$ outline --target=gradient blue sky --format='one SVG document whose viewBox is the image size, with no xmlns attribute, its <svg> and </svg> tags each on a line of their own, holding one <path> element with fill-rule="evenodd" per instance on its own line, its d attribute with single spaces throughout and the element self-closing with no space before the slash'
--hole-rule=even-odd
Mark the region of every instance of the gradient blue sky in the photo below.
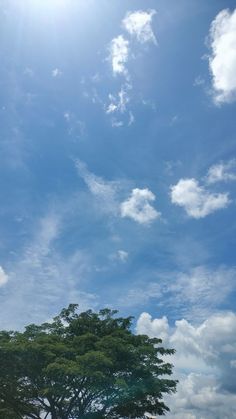
<svg viewBox="0 0 236 419">
<path fill-rule="evenodd" d="M 235 135 L 236 69 L 236 16 L 235 1 L 217 0 L 136 0 L 0 0 L 0 89 L 1 157 L 0 278 L 1 328 L 21 328 L 29 322 L 41 322 L 49 319 L 69 303 L 79 303 L 80 309 L 108 307 L 119 309 L 122 315 L 135 315 L 137 332 L 162 337 L 165 344 L 177 348 L 175 374 L 180 380 L 177 394 L 168 401 L 172 409 L 169 418 L 194 419 L 236 419 L 236 387 L 234 381 L 236 362 L 236 324 L 235 301 L 236 279 L 235 247 L 236 159 Z"/>
</svg>

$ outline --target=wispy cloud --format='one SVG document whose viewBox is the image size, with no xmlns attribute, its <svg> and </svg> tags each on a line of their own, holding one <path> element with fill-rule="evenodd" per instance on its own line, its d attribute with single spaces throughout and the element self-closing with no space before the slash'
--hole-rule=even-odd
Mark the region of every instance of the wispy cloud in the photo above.
<svg viewBox="0 0 236 419">
<path fill-rule="evenodd" d="M 163 283 L 163 296 L 166 301 L 167 305 L 175 307 L 176 313 L 177 313 L 190 319 L 201 319 L 218 309 L 228 298 L 232 294 L 236 287 L 236 268 L 219 267 L 215 269 L 211 269 L 204 266 L 198 266 L 185 273 L 183 271 L 172 276 L 177 278 L 173 281 Z"/>
<path fill-rule="evenodd" d="M 9 278 L 8 276 L 2 267 L 0 265 L 0 287 L 7 283 Z"/>
<path fill-rule="evenodd" d="M 103 212 L 118 217 L 127 217 L 132 219 L 140 224 L 148 225 L 161 215 L 161 214 L 149 203 L 155 201 L 155 196 L 148 188 L 144 189 L 134 188 L 131 193 L 131 195 L 125 200 L 123 202 L 121 197 L 127 189 L 127 182 L 123 181 L 108 181 L 100 177 L 89 171 L 86 165 L 78 159 L 76 162 L 76 167 L 80 176 L 82 177 L 92 195 L 95 197 L 97 203 Z"/>
<path fill-rule="evenodd" d="M 17 252 L 7 263 L 9 280 L 4 289 L 4 294 L 0 294 L 0 301 L 2 310 L 1 321 L 1 328 L 19 328 L 31 322 L 41 322 L 52 316 L 62 308 L 72 302 L 79 303 L 81 309 L 96 305 L 96 296 L 81 290 L 81 284 L 88 272 L 90 264 L 89 257 L 85 252 L 76 250 L 68 255 L 61 253 L 59 243 L 62 230 L 63 230 L 65 219 L 70 213 L 64 207 L 56 209 L 58 211 L 48 211 L 46 214 L 36 221 L 30 237 L 28 239 L 22 249 Z"/>
<path fill-rule="evenodd" d="M 171 186 L 171 200 L 173 204 L 183 207 L 188 215 L 193 218 L 198 219 L 203 218 L 212 213 L 220 209 L 226 208 L 230 203 L 228 193 L 212 193 L 207 190 L 204 186 L 200 186 L 197 180 L 193 178 L 188 179 L 180 179 L 175 185 Z"/>
<path fill-rule="evenodd" d="M 120 90 L 116 96 L 111 94 L 109 94 L 109 100 L 110 102 L 106 109 L 106 113 L 108 114 L 119 113 L 123 114 L 126 110 L 127 108 L 127 104 L 128 104 L 130 100 L 128 92 L 132 87 L 128 84 L 127 83 L 123 85 L 122 85 Z"/>
<path fill-rule="evenodd" d="M 121 211 L 121 216 L 130 218 L 139 223 L 148 225 L 156 219 L 160 217 L 161 213 L 157 212 L 156 209 L 149 203 L 155 201 L 155 195 L 147 188 L 144 189 L 134 188 L 129 198 L 123 202 L 122 202 L 120 207 Z"/>
<path fill-rule="evenodd" d="M 54 77 L 54 78 L 62 76 L 63 73 L 62 72 L 59 68 L 55 68 L 54 70 L 53 68 L 51 75 L 52 73 L 52 77 Z"/>
<path fill-rule="evenodd" d="M 172 318 L 176 318 L 184 317 L 189 320 L 198 322 L 218 311 L 233 295 L 236 289 L 236 267 L 228 268 L 225 266 L 219 266 L 215 268 L 211 268 L 204 265 L 199 266 L 181 271 L 159 272 L 153 272 L 147 271 L 144 279 L 126 289 L 124 295 L 122 294 L 119 301 L 122 306 L 129 307 L 133 306 L 138 307 L 153 304 L 161 310 L 165 309 Z M 156 279 L 147 281 L 147 277 Z"/>
<path fill-rule="evenodd" d="M 232 12 L 224 8 L 216 17 L 211 24 L 209 39 L 210 41 L 211 54 L 209 58 L 209 66 L 212 78 L 212 82 L 214 98 L 216 104 L 221 104 L 225 102 L 233 102 L 236 98 L 236 50 L 235 46 L 236 42 L 236 9 Z"/>
<path fill-rule="evenodd" d="M 117 195 L 120 188 L 120 183 L 117 181 L 106 181 L 101 177 L 97 176 L 93 173 L 89 171 L 85 163 L 78 159 L 76 161 L 76 166 L 78 173 L 83 179 L 92 195 L 96 198 L 98 203 L 103 211 L 107 213 L 110 213 L 114 215 L 118 215 L 118 207 L 119 205 Z"/>
<path fill-rule="evenodd" d="M 131 104 L 133 86 L 132 85 L 132 77 L 127 68 L 127 64 L 130 58 L 134 57 L 132 50 L 134 46 L 133 41 L 134 37 L 141 44 L 152 42 L 156 45 L 156 39 L 151 26 L 153 16 L 156 14 L 155 10 L 149 10 L 145 11 L 140 10 L 133 12 L 128 12 L 122 22 L 122 27 L 131 37 L 129 41 L 123 34 L 118 35 L 117 37 L 113 38 L 109 46 L 109 55 L 108 59 L 111 63 L 112 71 L 114 76 L 121 75 L 124 79 L 118 92 L 109 94 L 109 104 L 105 106 L 105 110 L 108 115 L 111 115 L 112 127 L 120 127 L 124 125 L 131 126 L 135 120 L 132 110 L 127 106 Z M 122 117 L 127 112 L 129 117 L 125 122 Z M 113 113 L 120 114 L 118 119 Z"/>
<path fill-rule="evenodd" d="M 34 72 L 32 68 L 28 67 L 26 67 L 23 72 L 23 74 L 27 76 L 32 78 L 34 76 Z"/>
<path fill-rule="evenodd" d="M 65 112 L 64 113 L 64 118 L 67 124 L 68 130 L 68 135 L 72 137 L 73 140 L 82 140 L 86 135 L 86 126 L 84 122 L 77 118 L 75 114 L 73 112 L 67 111 Z"/>
<path fill-rule="evenodd" d="M 142 10 L 138 10 L 134 12 L 128 12 L 122 22 L 122 26 L 127 30 L 130 35 L 135 37 L 140 43 L 152 42 L 156 44 L 157 42 L 151 26 L 153 17 L 156 13 L 155 9 L 146 11 Z"/>
<path fill-rule="evenodd" d="M 114 260 L 124 263 L 127 262 L 127 261 L 129 257 L 129 253 L 126 251 L 121 249 L 111 255 L 111 259 Z"/>
<path fill-rule="evenodd" d="M 206 178 L 206 182 L 209 184 L 213 184 L 217 182 L 228 181 L 235 181 L 236 179 L 236 159 L 232 159 L 227 162 L 221 162 L 210 167 L 207 174 Z"/>
</svg>

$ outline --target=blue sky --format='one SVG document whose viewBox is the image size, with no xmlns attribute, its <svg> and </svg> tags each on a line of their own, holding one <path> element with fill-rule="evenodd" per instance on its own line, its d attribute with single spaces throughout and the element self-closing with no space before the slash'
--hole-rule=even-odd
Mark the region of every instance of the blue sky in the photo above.
<svg viewBox="0 0 236 419">
<path fill-rule="evenodd" d="M 108 307 L 119 309 L 122 315 L 134 315 L 137 332 L 162 337 L 165 344 L 177 348 L 175 374 L 180 380 L 177 394 L 168 401 L 172 409 L 169 418 L 194 419 L 236 418 L 236 389 L 234 381 L 236 362 L 236 324 L 235 301 L 236 279 L 235 250 L 236 157 L 235 140 L 236 68 L 236 10 L 234 1 L 156 0 L 124 1 L 112 0 L 0 0 L 0 87 L 1 157 L 0 278 L 1 328 L 22 328 L 26 323 L 46 321 L 71 302 L 79 303 L 80 309 Z"/>
</svg>

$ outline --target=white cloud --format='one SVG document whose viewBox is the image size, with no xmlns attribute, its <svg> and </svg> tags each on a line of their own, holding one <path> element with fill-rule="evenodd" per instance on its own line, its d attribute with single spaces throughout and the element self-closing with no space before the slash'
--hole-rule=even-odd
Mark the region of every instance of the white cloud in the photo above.
<svg viewBox="0 0 236 419">
<path fill-rule="evenodd" d="M 175 322 L 175 326 L 171 328 L 166 317 L 153 319 L 148 313 L 142 313 L 139 318 L 137 324 L 137 333 L 146 334 L 152 337 L 161 337 L 164 341 L 164 345 L 173 348 L 177 350 L 174 356 L 169 357 L 170 361 L 174 364 L 174 376 L 179 379 L 176 394 L 165 397 L 167 405 L 171 408 L 171 412 L 166 415 L 167 418 L 222 419 L 230 419 L 236 417 L 236 396 L 235 373 L 233 366 L 236 356 L 236 314 L 232 312 L 222 312 L 217 314 L 212 315 L 197 326 L 184 319 Z"/>
<path fill-rule="evenodd" d="M 128 126 L 130 126 L 135 122 L 135 118 L 133 113 L 130 111 L 129 114 L 129 119 Z"/>
<path fill-rule="evenodd" d="M 52 77 L 57 78 L 55 77 L 60 77 L 62 75 L 62 71 L 60 69 L 56 68 L 54 70 L 53 68 L 51 75 L 52 73 Z"/>
<path fill-rule="evenodd" d="M 122 35 L 119 35 L 119 36 L 113 39 L 112 40 L 110 46 L 110 58 L 112 65 L 113 73 L 114 75 L 121 74 L 126 76 L 127 78 L 128 74 L 125 64 L 127 63 L 129 54 L 129 41 L 125 39 Z"/>
<path fill-rule="evenodd" d="M 146 305 L 150 300 L 151 299 L 160 300 L 163 296 L 161 284 L 157 283 L 146 283 L 145 281 L 145 284 L 141 284 L 141 286 L 137 286 L 137 285 L 133 288 L 127 290 L 122 294 L 118 300 L 118 302 L 119 306 L 124 307 L 127 309 L 127 307 L 138 307 Z"/>
<path fill-rule="evenodd" d="M 186 320 L 184 319 L 175 322 L 175 328 L 173 332 L 169 337 L 169 343 L 176 348 L 178 353 L 187 357 L 194 355 L 197 357 L 202 358 L 207 364 L 220 369 L 224 376 L 227 369 L 231 370 L 231 361 L 235 359 L 236 353 L 236 314 L 232 312 L 223 312 L 211 316 L 198 326 L 195 326 Z"/>
<path fill-rule="evenodd" d="M 200 186 L 197 180 L 193 178 L 189 179 L 180 179 L 179 182 L 171 187 L 171 199 L 172 203 L 183 207 L 189 216 L 196 219 L 203 218 L 219 209 L 225 208 L 229 205 L 230 201 L 227 193 L 220 193 L 216 194 L 208 192 L 203 186 Z"/>
<path fill-rule="evenodd" d="M 172 412 L 166 415 L 166 418 L 171 419 L 236 419 L 236 395 L 229 392 L 222 391 L 219 382 L 215 376 L 202 373 L 192 373 L 179 376 L 180 380 L 177 389 L 177 393 L 171 396 L 172 397 L 167 396 L 166 401 Z"/>
<path fill-rule="evenodd" d="M 134 116 L 130 110 L 128 113 L 128 105 L 130 101 L 130 94 L 129 94 L 132 90 L 132 85 L 127 82 L 121 86 L 120 91 L 115 95 L 110 93 L 108 97 L 110 102 L 108 106 L 105 106 L 106 112 L 107 114 L 112 115 L 111 121 L 113 127 L 119 127 L 123 126 L 126 121 L 129 127 L 134 121 Z"/>
<path fill-rule="evenodd" d="M 236 159 L 233 159 L 229 161 L 224 163 L 224 162 L 219 163 L 212 166 L 209 169 L 206 177 L 206 181 L 208 184 L 212 184 L 217 182 L 226 181 L 231 181 L 236 180 Z"/>
<path fill-rule="evenodd" d="M 3 268 L 0 265 L 0 287 L 7 283 L 9 278 L 8 279 L 8 275 L 5 272 Z"/>
<path fill-rule="evenodd" d="M 117 253 L 117 258 L 122 262 L 126 262 L 128 260 L 128 256 L 129 256 L 128 252 L 127 252 L 123 250 L 118 250 Z"/>
<path fill-rule="evenodd" d="M 111 123 L 112 127 L 117 128 L 119 128 L 123 126 L 124 124 L 124 122 L 120 120 L 118 120 L 114 118 L 112 118 Z"/>
<path fill-rule="evenodd" d="M 70 135 L 73 139 L 74 140 L 82 140 L 86 135 L 86 127 L 85 123 L 77 118 L 75 114 L 69 111 L 65 111 L 67 112 L 64 112 L 64 117 L 67 123 L 68 127 L 68 135 Z"/>
<path fill-rule="evenodd" d="M 193 322 L 196 318 L 200 322 L 214 313 L 231 298 L 236 287 L 236 267 L 229 268 L 220 266 L 215 269 L 200 265 L 183 272 L 174 272 L 176 271 L 164 272 L 148 271 L 145 275 L 145 279 L 130 288 L 126 289 L 119 298 L 119 303 L 126 307 L 130 307 L 135 306 L 144 307 L 151 303 L 168 311 L 175 318 L 183 317 Z M 157 280 L 148 281 L 146 277 L 151 277 Z"/>
<path fill-rule="evenodd" d="M 209 66 L 212 77 L 212 83 L 214 91 L 214 98 L 216 103 L 220 104 L 224 102 L 230 102 L 236 99 L 236 9 L 231 13 L 229 10 L 225 9 L 219 13 L 211 24 L 210 33 L 210 45 L 212 53 L 209 59 Z"/>
<path fill-rule="evenodd" d="M 219 267 L 216 269 L 211 269 L 204 266 L 198 266 L 185 273 L 182 272 L 171 276 L 177 277 L 175 281 L 167 281 L 163 287 L 163 292 L 167 294 L 163 299 L 167 298 L 166 303 L 175 307 L 177 313 L 191 319 L 198 318 L 199 320 L 208 315 L 223 303 L 229 296 L 235 288 L 236 282 L 236 268 L 231 268 Z"/>
<path fill-rule="evenodd" d="M 133 95 L 132 93 L 133 89 L 130 75 L 127 68 L 127 64 L 130 57 L 134 57 L 131 50 L 132 40 L 130 41 L 123 35 L 121 34 L 114 38 L 113 38 L 109 45 L 109 55 L 108 59 L 111 63 L 113 74 L 114 76 L 118 75 L 122 76 L 124 81 L 116 94 L 112 94 L 110 93 L 108 97 L 109 103 L 104 106 L 106 114 L 111 115 L 111 123 L 113 127 L 120 127 L 125 125 L 130 126 L 134 123 L 135 119 L 133 113 L 127 106 L 131 100 Z M 128 12 L 122 22 L 123 28 L 128 31 L 131 36 L 137 38 L 139 42 L 144 43 L 150 41 L 156 43 L 156 39 L 151 27 L 152 19 L 156 12 L 153 10 L 143 11 L 139 10 L 134 12 Z M 128 118 L 123 116 L 118 118 L 116 114 L 124 114 L 128 112 Z"/>
<path fill-rule="evenodd" d="M 137 325 L 136 329 L 138 334 L 145 334 L 152 338 L 157 337 L 165 341 L 167 340 L 169 331 L 169 327 L 168 320 L 166 316 L 163 316 L 161 319 L 157 318 L 152 320 L 152 318 L 150 314 L 146 312 L 143 312 L 139 317 L 137 321 Z"/>
<path fill-rule="evenodd" d="M 29 77 L 33 77 L 34 76 L 34 72 L 30 67 L 26 67 L 24 70 L 23 74 L 29 76 Z"/>
<path fill-rule="evenodd" d="M 127 30 L 130 35 L 136 37 L 140 43 L 153 42 L 156 44 L 156 39 L 151 26 L 153 16 L 156 14 L 156 10 L 142 11 L 144 10 L 139 10 L 134 12 L 128 12 L 122 22 L 123 27 Z"/>
<path fill-rule="evenodd" d="M 193 86 L 201 86 L 205 84 L 205 80 L 200 76 L 197 76 L 194 81 L 193 84 Z"/>
<path fill-rule="evenodd" d="M 122 250 L 119 250 L 113 253 L 109 256 L 112 261 L 120 262 L 125 263 L 128 261 L 129 253 L 127 251 L 120 249 Z"/>
<path fill-rule="evenodd" d="M 130 197 L 120 205 L 121 211 L 121 217 L 128 217 L 136 221 L 141 224 L 149 224 L 157 218 L 161 216 L 150 203 L 151 202 L 155 201 L 155 196 L 148 188 L 142 189 L 137 188 L 133 189 Z"/>
<path fill-rule="evenodd" d="M 30 322 L 42 322 L 54 315 L 59 310 L 72 302 L 79 302 L 81 311 L 96 304 L 96 296 L 82 291 L 80 288 L 80 282 L 86 275 L 91 265 L 90 257 L 85 252 L 77 251 L 68 255 L 62 255 L 57 244 L 64 226 L 63 219 L 64 216 L 71 216 L 70 210 L 63 205 L 57 208 L 57 214 L 53 211 L 47 213 L 45 216 L 38 220 L 33 228 L 32 236 L 27 241 L 24 248 L 17 252 L 14 256 L 14 260 L 8 262 L 8 269 L 9 283 L 3 295 L 0 294 L 0 301 L 2 312 L 0 320 L 0 329 L 14 329 L 22 327 Z"/>
<path fill-rule="evenodd" d="M 114 215 L 118 215 L 118 210 L 119 204 L 117 201 L 117 193 L 120 186 L 119 182 L 111 181 L 106 181 L 101 177 L 97 176 L 88 170 L 86 165 L 78 159 L 76 161 L 76 167 L 80 176 L 82 177 L 92 195 L 95 197 L 100 207 L 107 213 L 111 213 Z"/>
<path fill-rule="evenodd" d="M 95 197 L 97 203 L 103 212 L 115 216 L 128 217 L 136 221 L 141 224 L 149 224 L 161 215 L 154 208 L 150 203 L 155 200 L 155 195 L 150 190 L 137 188 L 133 189 L 130 197 L 121 203 L 120 194 L 123 189 L 127 189 L 127 185 L 125 181 L 109 181 L 105 180 L 101 177 L 97 176 L 88 170 L 86 165 L 78 159 L 76 161 L 76 167 L 80 176 L 82 177 L 92 195 Z"/>
<path fill-rule="evenodd" d="M 221 370 L 221 377 L 225 375 L 225 371 L 231 370 L 232 364 L 236 356 L 236 314 L 232 312 L 223 312 L 212 315 L 200 324 L 196 326 L 185 319 L 175 321 L 175 327 L 171 328 L 166 317 L 152 319 L 151 315 L 144 312 L 139 316 L 136 329 L 138 334 L 146 334 L 151 337 L 161 337 L 166 344 L 176 349 L 176 357 L 182 356 L 189 357 L 194 356 L 203 360 L 207 364 L 214 368 L 216 367 Z"/>
<path fill-rule="evenodd" d="M 110 114 L 118 112 L 122 114 L 126 111 L 127 107 L 128 102 L 129 104 L 130 99 L 128 94 L 128 90 L 132 88 L 129 84 L 125 83 L 127 84 L 123 85 L 117 95 L 115 95 L 109 94 L 109 97 L 110 103 L 106 109 L 106 114 Z"/>
</svg>

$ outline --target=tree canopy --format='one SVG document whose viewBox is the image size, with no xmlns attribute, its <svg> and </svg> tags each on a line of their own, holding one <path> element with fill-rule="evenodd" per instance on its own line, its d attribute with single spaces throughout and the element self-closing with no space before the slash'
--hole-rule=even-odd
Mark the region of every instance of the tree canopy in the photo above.
<svg viewBox="0 0 236 419">
<path fill-rule="evenodd" d="M 162 356 L 174 354 L 174 350 L 161 347 L 162 340 L 155 338 L 151 339 L 145 335 L 136 335 L 131 331 L 132 317 L 125 318 L 117 317 L 117 311 L 105 309 L 96 313 L 90 310 L 78 314 L 76 305 L 71 304 L 49 323 L 45 323 L 41 325 L 29 324 L 23 332 L 4 331 L 0 332 L 0 417 L 6 419 L 28 418 L 41 419 L 66 419 L 143 418 L 146 411 L 153 415 L 162 415 L 169 410 L 163 401 L 163 394 L 174 392 L 176 388 L 176 381 L 168 378 L 172 373 L 172 365 L 163 361 Z"/>
</svg>

